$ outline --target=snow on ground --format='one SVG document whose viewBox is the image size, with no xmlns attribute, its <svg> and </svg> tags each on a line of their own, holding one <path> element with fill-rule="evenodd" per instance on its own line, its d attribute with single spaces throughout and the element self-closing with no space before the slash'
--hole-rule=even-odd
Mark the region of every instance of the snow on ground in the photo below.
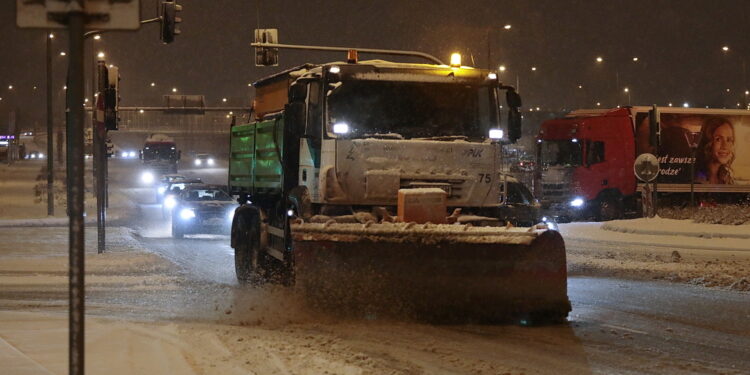
<svg viewBox="0 0 750 375">
<path fill-rule="evenodd" d="M 642 279 L 654 279 L 688 283 L 710 287 L 723 287 L 750 292 L 750 225 L 734 226 L 697 223 L 688 220 L 654 219 L 621 220 L 604 223 L 580 223 L 560 224 L 560 230 L 566 242 L 569 273 L 575 275 L 615 276 Z"/>
<path fill-rule="evenodd" d="M 67 226 L 66 205 L 65 168 L 55 168 L 55 217 L 47 217 L 47 205 L 46 160 L 24 160 L 11 165 L 4 164 L 0 166 L 0 222 L 0 227 L 15 226 Z M 108 219 L 115 220 L 127 215 L 135 208 L 132 202 L 114 189 L 110 192 Z M 88 162 L 85 176 L 86 182 L 85 208 L 87 215 L 86 223 L 94 223 L 96 215 L 96 201 L 91 191 L 92 173 Z"/>
</svg>

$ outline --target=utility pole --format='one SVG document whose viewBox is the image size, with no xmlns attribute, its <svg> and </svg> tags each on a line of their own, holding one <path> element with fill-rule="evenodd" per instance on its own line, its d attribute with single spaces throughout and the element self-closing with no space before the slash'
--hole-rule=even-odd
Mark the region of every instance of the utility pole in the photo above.
<svg viewBox="0 0 750 375">
<path fill-rule="evenodd" d="M 67 121 L 67 162 L 69 233 L 69 260 L 70 266 L 69 281 L 70 285 L 69 306 L 69 374 L 84 374 L 84 330 L 85 302 L 84 277 L 85 273 L 84 202 L 84 153 L 83 149 L 84 127 L 84 57 L 84 29 L 86 20 L 82 0 L 71 3 L 71 10 L 67 16 L 69 35 L 69 54 L 68 85 L 66 105 Z"/>
<path fill-rule="evenodd" d="M 52 34 L 51 30 L 47 30 L 45 35 L 46 39 L 46 112 L 47 146 L 47 216 L 54 216 L 54 166 L 53 162 L 54 156 L 54 137 L 52 105 L 52 54 L 51 52 Z"/>
<path fill-rule="evenodd" d="M 97 248 L 98 253 L 103 253 L 105 248 L 105 227 L 106 213 L 104 204 L 106 191 L 105 176 L 106 170 L 105 166 L 106 162 L 106 130 L 104 126 L 104 118 L 98 118 L 97 113 L 101 115 L 104 110 L 105 92 L 109 85 L 107 69 L 103 58 L 99 58 L 96 67 L 96 85 L 98 93 L 96 102 L 92 107 L 92 125 L 93 137 L 94 167 L 94 173 L 96 189 L 97 217 Z"/>
</svg>

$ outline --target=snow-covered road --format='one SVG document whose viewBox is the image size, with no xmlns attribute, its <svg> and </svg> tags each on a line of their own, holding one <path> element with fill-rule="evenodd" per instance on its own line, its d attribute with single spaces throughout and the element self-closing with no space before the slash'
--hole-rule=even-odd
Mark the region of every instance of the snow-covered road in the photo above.
<svg viewBox="0 0 750 375">
<path fill-rule="evenodd" d="M 405 320 L 398 321 L 335 315 L 312 310 L 292 290 L 271 286 L 256 288 L 238 285 L 234 279 L 233 254 L 226 236 L 200 236 L 176 240 L 169 237 L 169 221 L 161 218 L 160 207 L 152 204 L 153 192 L 121 183 L 119 195 L 136 200 L 136 209 L 108 230 L 108 253 L 96 255 L 94 228 L 88 229 L 87 280 L 87 365 L 90 373 L 129 374 L 179 373 L 220 374 L 578 374 L 750 374 L 750 293 L 729 288 L 730 281 L 748 273 L 747 252 L 710 249 L 694 239 L 685 247 L 664 236 L 644 236 L 622 233 L 601 233 L 596 225 L 572 224 L 561 229 L 566 238 L 570 268 L 569 295 L 574 307 L 567 325 L 533 327 L 513 325 L 433 325 Z M 6 374 L 66 373 L 67 228 L 0 228 L 0 344 L 0 361 Z M 724 280 L 708 288 L 705 280 Z M 121 177 L 128 174 L 113 168 Z"/>
</svg>

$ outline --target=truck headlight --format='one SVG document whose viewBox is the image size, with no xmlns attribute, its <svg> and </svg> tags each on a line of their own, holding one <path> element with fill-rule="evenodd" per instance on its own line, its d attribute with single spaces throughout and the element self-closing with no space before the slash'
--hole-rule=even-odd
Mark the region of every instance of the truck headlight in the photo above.
<svg viewBox="0 0 750 375">
<path fill-rule="evenodd" d="M 345 134 L 349 132 L 349 128 L 348 124 L 344 123 L 337 123 L 333 125 L 333 132 L 337 134 Z"/>
<path fill-rule="evenodd" d="M 135 151 L 130 151 L 128 154 L 129 157 L 131 158 L 135 158 L 136 156 L 136 155 Z"/>
<path fill-rule="evenodd" d="M 195 214 L 194 210 L 193 210 L 189 208 L 183 208 L 180 212 L 180 218 L 184 220 L 189 220 L 193 218 L 195 218 L 196 214 Z"/>
<path fill-rule="evenodd" d="M 208 160 L 207 158 L 207 163 L 209 166 L 213 166 L 215 164 L 214 159 L 209 158 Z"/>
<path fill-rule="evenodd" d="M 167 209 L 171 209 L 175 207 L 176 205 L 176 200 L 174 196 L 170 195 L 164 199 L 164 205 Z"/>
<path fill-rule="evenodd" d="M 161 195 L 165 193 L 166 189 L 166 187 L 162 186 L 160 186 L 157 190 L 159 195 Z"/>
<path fill-rule="evenodd" d="M 501 129 L 490 129 L 489 132 L 489 138 L 491 139 L 498 140 L 503 138 L 503 130 Z"/>
<path fill-rule="evenodd" d="M 197 159 L 194 161 L 194 165 L 196 166 L 200 166 L 202 164 L 201 160 Z"/>
<path fill-rule="evenodd" d="M 124 152 L 121 152 L 121 156 L 122 158 L 126 158 L 128 157 L 128 153 L 126 151 L 122 151 Z"/>
<path fill-rule="evenodd" d="M 154 177 L 153 173 L 146 171 L 141 174 L 141 181 L 145 184 L 150 184 L 154 182 Z"/>
<path fill-rule="evenodd" d="M 581 207 L 583 206 L 585 202 L 583 198 L 579 197 L 577 197 L 575 198 L 569 202 L 569 205 L 572 207 L 577 207 L 575 208 Z"/>
</svg>

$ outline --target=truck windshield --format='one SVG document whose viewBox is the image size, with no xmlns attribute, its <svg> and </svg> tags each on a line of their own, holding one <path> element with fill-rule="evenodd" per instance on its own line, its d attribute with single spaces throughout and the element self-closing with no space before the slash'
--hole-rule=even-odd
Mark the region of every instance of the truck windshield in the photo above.
<svg viewBox="0 0 750 375">
<path fill-rule="evenodd" d="M 574 142 L 571 140 L 544 140 L 541 144 L 541 161 L 544 166 L 581 166 L 582 154 L 581 144 L 578 142 Z"/>
<path fill-rule="evenodd" d="M 232 201 L 232 198 L 226 193 L 221 190 L 215 189 L 190 189 L 185 195 L 185 200 L 190 201 Z"/>
<path fill-rule="evenodd" d="M 174 144 L 162 143 L 155 143 L 151 144 L 147 144 L 144 148 L 143 153 L 143 160 L 171 160 L 176 159 L 177 152 Z"/>
<path fill-rule="evenodd" d="M 347 137 L 360 137 L 368 135 L 396 135 L 405 138 L 466 136 L 468 138 L 485 138 L 490 128 L 497 127 L 496 120 L 497 104 L 493 90 L 486 86 L 451 83 L 348 80 L 343 82 L 331 92 L 328 98 L 328 132 L 334 133 L 334 124 L 347 124 L 338 133 Z"/>
</svg>

